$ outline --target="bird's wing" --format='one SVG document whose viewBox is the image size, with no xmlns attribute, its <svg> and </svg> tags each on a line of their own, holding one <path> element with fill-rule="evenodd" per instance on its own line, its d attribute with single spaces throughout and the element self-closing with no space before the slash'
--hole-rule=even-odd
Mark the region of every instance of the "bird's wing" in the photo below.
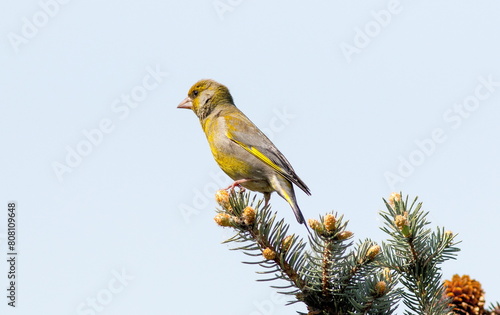
<svg viewBox="0 0 500 315">
<path fill-rule="evenodd" d="M 285 157 L 265 135 L 265 134 L 256 127 L 243 113 L 239 112 L 238 115 L 226 117 L 226 122 L 228 125 L 227 133 L 226 134 L 229 139 L 259 159 L 278 173 L 299 187 L 308 195 L 311 195 L 310 190 L 307 186 L 297 175 L 289 162 Z"/>
</svg>

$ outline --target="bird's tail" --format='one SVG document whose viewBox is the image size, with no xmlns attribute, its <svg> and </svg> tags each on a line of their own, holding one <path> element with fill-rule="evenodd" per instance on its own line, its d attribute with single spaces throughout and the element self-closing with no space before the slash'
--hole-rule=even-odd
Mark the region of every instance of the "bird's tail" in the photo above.
<svg viewBox="0 0 500 315">
<path fill-rule="evenodd" d="M 303 215 L 294 197 L 293 200 L 289 201 L 291 207 L 295 215 L 298 222 L 298 223 L 303 224 L 305 224 L 305 220 Z"/>
<path fill-rule="evenodd" d="M 298 222 L 301 224 L 304 224 L 310 236 L 313 237 L 313 235 L 310 230 L 299 207 L 298 206 L 296 201 L 294 200 L 296 202 L 290 204 Z"/>
<path fill-rule="evenodd" d="M 275 177 L 271 179 L 271 184 L 278 194 L 288 202 L 292 209 L 296 217 L 297 221 L 301 224 L 305 224 L 305 220 L 303 215 L 297 203 L 292 183 L 291 183 L 286 179 L 280 176 L 281 177 Z"/>
</svg>

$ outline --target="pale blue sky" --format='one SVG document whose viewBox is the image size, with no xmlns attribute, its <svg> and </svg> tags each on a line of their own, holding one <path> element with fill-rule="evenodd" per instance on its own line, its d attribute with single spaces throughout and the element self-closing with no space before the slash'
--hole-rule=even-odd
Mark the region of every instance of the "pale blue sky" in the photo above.
<svg viewBox="0 0 500 315">
<path fill-rule="evenodd" d="M 0 299 L 0 314 L 287 314 L 306 309 L 302 304 L 283 307 L 285 300 L 265 283 L 256 283 L 258 268 L 239 263 L 247 257 L 220 244 L 233 233 L 214 224 L 214 190 L 229 183 L 213 160 L 196 117 L 189 111 L 175 109 L 195 81 L 209 77 L 229 86 L 237 106 L 272 138 L 313 192 L 310 197 L 298 191 L 298 201 L 307 219 L 332 210 L 343 213 L 357 239 L 385 240 L 378 211 L 384 209 L 382 199 L 395 190 L 421 198 L 434 226 L 442 226 L 459 234 L 461 252 L 457 260 L 443 265 L 444 275 L 467 274 L 484 284 L 487 303 L 500 300 L 498 263 L 495 257 L 498 241 L 500 165 L 499 159 L 500 45 L 498 39 L 500 3 L 460 1 L 373 1 L 369 4 L 340 1 L 245 1 L 241 0 L 199 1 L 4 1 L 1 5 L 0 140 L 2 145 L 0 191 L 0 288 L 7 286 L 6 240 L 7 201 L 18 200 L 19 263 L 18 308 L 13 312 L 4 298 Z M 272 207 L 291 224 L 292 230 L 305 236 L 307 231 L 296 223 L 288 204 L 273 194 Z"/>
</svg>

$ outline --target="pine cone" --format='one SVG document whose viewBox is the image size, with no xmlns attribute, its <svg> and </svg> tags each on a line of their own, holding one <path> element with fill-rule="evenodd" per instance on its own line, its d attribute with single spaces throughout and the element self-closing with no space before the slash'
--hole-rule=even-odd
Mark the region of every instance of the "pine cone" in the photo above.
<svg viewBox="0 0 500 315">
<path fill-rule="evenodd" d="M 472 315 L 481 315 L 485 314 L 484 307 L 485 301 L 484 292 L 479 281 L 473 280 L 467 275 L 461 277 L 458 275 L 454 275 L 451 280 L 446 280 L 444 283 L 446 297 L 450 298 L 450 306 L 455 314 Z"/>
</svg>

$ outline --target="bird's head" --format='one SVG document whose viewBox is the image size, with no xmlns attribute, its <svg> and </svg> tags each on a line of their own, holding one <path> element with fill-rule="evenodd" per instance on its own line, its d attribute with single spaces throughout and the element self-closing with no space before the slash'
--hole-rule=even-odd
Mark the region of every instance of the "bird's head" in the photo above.
<svg viewBox="0 0 500 315">
<path fill-rule="evenodd" d="M 234 105 L 232 97 L 227 87 L 213 80 L 205 79 L 197 82 L 189 89 L 188 96 L 176 108 L 181 108 L 192 109 L 197 116 L 201 120 L 208 116 L 218 105 Z"/>
</svg>

